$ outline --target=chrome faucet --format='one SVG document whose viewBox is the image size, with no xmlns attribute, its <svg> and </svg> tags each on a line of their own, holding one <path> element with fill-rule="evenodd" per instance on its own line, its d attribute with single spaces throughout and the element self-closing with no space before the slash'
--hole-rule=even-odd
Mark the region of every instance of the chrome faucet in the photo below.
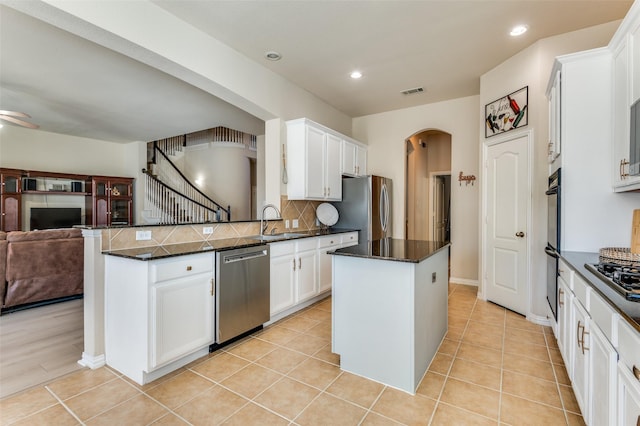
<svg viewBox="0 0 640 426">
<path fill-rule="evenodd" d="M 260 237 L 264 236 L 264 232 L 268 226 L 268 220 L 264 219 L 266 209 L 270 207 L 274 209 L 277 214 L 276 220 L 277 219 L 281 219 L 281 214 L 279 210 L 275 205 L 271 204 L 267 204 L 262 208 L 261 218 L 260 233 Z"/>
</svg>

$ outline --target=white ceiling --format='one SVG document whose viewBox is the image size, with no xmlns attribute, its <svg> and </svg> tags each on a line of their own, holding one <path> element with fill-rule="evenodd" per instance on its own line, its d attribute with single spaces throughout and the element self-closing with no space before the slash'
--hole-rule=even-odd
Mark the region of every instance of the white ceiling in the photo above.
<svg viewBox="0 0 640 426">
<path fill-rule="evenodd" d="M 539 39 L 619 19 L 627 13 L 632 0 L 580 1 L 502 0 L 388 1 L 274 1 L 152 0 L 159 6 L 310 92 L 346 114 L 353 117 L 477 94 L 481 75 Z M 258 134 L 264 130 L 262 121 L 186 83 L 141 63 L 4 6 L 0 6 L 0 108 L 28 112 L 42 130 L 118 142 L 157 139 L 220 125 Z M 514 24 L 528 24 L 529 31 L 519 38 L 508 37 L 508 31 Z M 268 49 L 282 53 L 283 59 L 273 63 L 263 58 Z M 424 86 L 425 93 L 406 96 L 399 91 Z M 354 69 L 362 70 L 364 77 L 356 82 L 347 76 Z"/>
</svg>

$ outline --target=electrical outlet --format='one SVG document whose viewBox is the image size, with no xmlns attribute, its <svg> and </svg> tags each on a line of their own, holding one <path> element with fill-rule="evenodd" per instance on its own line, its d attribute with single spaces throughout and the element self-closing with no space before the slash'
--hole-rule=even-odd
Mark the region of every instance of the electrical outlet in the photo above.
<svg viewBox="0 0 640 426">
<path fill-rule="evenodd" d="M 140 241 L 143 240 L 151 240 L 152 236 L 152 231 L 148 230 L 150 231 L 136 231 L 136 240 Z"/>
<path fill-rule="evenodd" d="M 293 219 L 293 225 L 292 225 L 294 229 L 299 227 L 299 223 L 298 219 Z"/>
<path fill-rule="evenodd" d="M 290 220 L 286 219 L 288 220 L 285 220 L 285 229 L 289 229 L 290 227 Z"/>
<path fill-rule="evenodd" d="M 204 235 L 208 235 L 213 233 L 213 227 L 204 227 L 203 229 L 203 233 Z"/>
</svg>

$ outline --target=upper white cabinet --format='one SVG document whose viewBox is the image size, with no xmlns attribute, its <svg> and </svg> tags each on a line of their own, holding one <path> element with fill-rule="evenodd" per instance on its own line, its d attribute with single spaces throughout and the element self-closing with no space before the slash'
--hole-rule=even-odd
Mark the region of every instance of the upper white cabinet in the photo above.
<svg viewBox="0 0 640 426">
<path fill-rule="evenodd" d="M 352 149 L 346 149 L 344 145 L 347 137 L 330 129 L 306 119 L 286 121 L 287 129 L 287 142 L 288 174 L 287 195 L 290 200 L 308 200 L 341 201 L 342 197 L 342 185 L 341 178 L 347 164 L 351 164 L 347 173 L 354 176 L 359 175 L 359 171 L 366 171 L 366 149 L 362 146 L 351 141 Z M 345 152 L 349 159 L 344 159 Z"/>
<path fill-rule="evenodd" d="M 560 118 L 561 104 L 561 74 L 560 70 L 555 70 L 555 72 L 552 76 L 547 91 L 547 96 L 549 104 L 549 123 L 548 148 L 548 154 L 549 162 L 553 162 L 560 154 L 561 146 Z"/>
<path fill-rule="evenodd" d="M 640 176 L 629 176 L 630 140 L 630 107 L 640 96 L 640 2 L 635 2 L 613 38 L 610 46 L 613 56 L 613 83 L 612 87 L 613 101 L 613 162 L 612 166 L 613 176 L 613 187 L 616 192 L 640 189 Z"/>
<path fill-rule="evenodd" d="M 342 142 L 342 164 L 341 173 L 344 175 L 356 177 L 366 175 L 367 157 L 367 148 L 361 144 L 350 140 L 344 139 Z"/>
</svg>

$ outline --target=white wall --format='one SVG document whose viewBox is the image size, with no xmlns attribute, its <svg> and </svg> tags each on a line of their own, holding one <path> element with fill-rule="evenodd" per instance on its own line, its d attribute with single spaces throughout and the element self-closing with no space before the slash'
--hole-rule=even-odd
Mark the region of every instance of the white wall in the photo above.
<svg viewBox="0 0 640 426">
<path fill-rule="evenodd" d="M 479 102 L 481 106 L 480 125 L 482 129 L 479 139 L 479 144 L 484 143 L 484 120 L 482 116 L 484 105 L 528 85 L 528 126 L 522 129 L 532 129 L 534 133 L 533 163 L 531 195 L 532 207 L 532 234 L 531 273 L 532 294 L 531 309 L 533 314 L 545 317 L 547 312 L 546 291 L 546 261 L 544 250 L 546 244 L 547 214 L 547 201 L 544 193 L 548 183 L 549 167 L 547 159 L 548 124 L 548 104 L 545 94 L 554 58 L 559 55 L 607 45 L 618 26 L 620 21 L 609 23 L 541 40 L 510 58 L 482 76 Z"/>
<path fill-rule="evenodd" d="M 92 139 L 76 137 L 7 125 L 0 129 L 0 167 L 66 173 L 115 176 L 135 177 L 135 166 L 131 161 L 129 154 L 130 144 L 120 144 Z"/>
<path fill-rule="evenodd" d="M 185 175 L 192 182 L 203 181 L 199 189 L 225 208 L 230 204 L 232 220 L 237 221 L 251 220 L 251 191 L 249 153 L 247 148 L 243 144 L 211 142 L 206 144 L 202 144 L 186 147 L 183 158 Z"/>
<path fill-rule="evenodd" d="M 353 134 L 355 138 L 368 144 L 368 173 L 393 178 L 393 237 L 404 238 L 405 199 L 405 140 L 419 131 L 430 129 L 439 130 L 451 134 L 451 165 L 452 177 L 451 220 L 453 225 L 451 232 L 451 276 L 454 281 L 469 284 L 477 284 L 478 275 L 478 184 L 459 186 L 456 177 L 461 170 L 465 175 L 478 175 L 479 157 L 479 136 L 478 123 L 479 99 L 477 95 L 463 98 L 356 118 L 353 121 Z"/>
</svg>

